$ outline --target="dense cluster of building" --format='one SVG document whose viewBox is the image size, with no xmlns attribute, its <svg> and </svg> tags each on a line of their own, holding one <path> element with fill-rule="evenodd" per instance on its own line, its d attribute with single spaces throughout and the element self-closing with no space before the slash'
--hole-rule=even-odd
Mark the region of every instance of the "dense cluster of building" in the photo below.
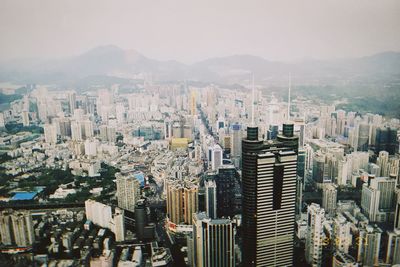
<svg viewBox="0 0 400 267">
<path fill-rule="evenodd" d="M 96 180 L 102 171 L 102 164 L 113 166 L 118 170 L 113 176 L 115 187 L 108 199 L 96 200 L 108 188 L 92 188 L 91 195 L 78 210 L 46 211 L 37 215 L 37 211 L 2 209 L 0 220 L 2 249 L 34 249 L 38 246 L 48 254 L 47 262 L 54 260 L 76 261 L 87 266 L 174 266 L 181 257 L 188 266 L 293 266 L 301 260 L 312 266 L 323 266 L 327 260 L 334 266 L 394 266 L 400 263 L 400 189 L 399 120 L 386 118 L 376 114 L 363 114 L 338 110 L 332 105 L 322 105 L 300 97 L 287 104 L 253 86 L 253 91 L 228 89 L 211 86 L 200 88 L 177 85 L 149 86 L 127 90 L 116 85 L 108 89 L 101 89 L 80 94 L 73 91 L 59 91 L 37 86 L 22 98 L 11 103 L 10 109 L 0 114 L 3 124 L 22 124 L 27 131 L 31 125 L 43 127 L 43 134 L 20 133 L 18 138 L 4 130 L 0 135 L 0 151 L 6 151 L 10 159 L 1 164 L 4 173 L 13 177 L 4 187 L 8 194 L 20 190 L 18 183 L 38 174 L 41 168 L 71 170 L 72 175 Z M 62 199 L 80 191 L 73 183 L 60 184 L 49 199 Z M 11 203 L 12 196 L 4 195 L 2 199 Z M 30 199 L 46 204 L 47 198 Z M 304 253 L 295 254 L 299 247 Z"/>
</svg>

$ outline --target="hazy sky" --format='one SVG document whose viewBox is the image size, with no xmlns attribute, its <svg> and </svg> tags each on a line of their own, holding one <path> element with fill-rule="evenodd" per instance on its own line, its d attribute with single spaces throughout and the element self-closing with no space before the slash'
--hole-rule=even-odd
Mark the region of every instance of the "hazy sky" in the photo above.
<svg viewBox="0 0 400 267">
<path fill-rule="evenodd" d="M 251 54 L 274 60 L 294 60 L 309 57 L 320 59 L 368 55 L 378 52 L 390 50 L 400 51 L 400 0 L 369 0 L 280 0 L 273 1 L 261 0 L 223 1 L 201 0 L 197 1 L 183 0 L 139 0 L 115 1 L 57 0 L 0 0 L 0 59 L 31 57 L 49 58 L 75 55 L 100 45 L 113 44 L 125 49 L 134 49 L 149 57 L 160 59 L 175 59 L 188 63 L 211 57 L 238 54 Z"/>
</svg>

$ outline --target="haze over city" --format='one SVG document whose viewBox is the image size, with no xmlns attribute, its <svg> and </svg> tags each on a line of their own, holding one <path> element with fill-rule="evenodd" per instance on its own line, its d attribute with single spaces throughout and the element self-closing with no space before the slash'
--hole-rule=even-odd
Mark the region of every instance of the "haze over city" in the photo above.
<svg viewBox="0 0 400 267">
<path fill-rule="evenodd" d="M 367 56 L 384 51 L 400 51 L 400 37 L 398 33 L 400 22 L 400 4 L 397 0 L 371 1 L 320 1 L 316 0 L 294 1 L 236 1 L 198 1 L 192 2 L 177 0 L 169 1 L 94 1 L 13 1 L 5 0 L 0 3 L 0 26 L 1 42 L 0 57 L 1 61 L 18 58 L 33 58 L 44 59 L 66 57 L 81 54 L 97 46 L 113 44 L 124 49 L 134 49 L 151 58 L 162 60 L 177 60 L 187 64 L 213 57 L 247 54 L 264 57 L 265 59 L 281 61 L 298 60 L 306 58 L 327 59 Z"/>
</svg>

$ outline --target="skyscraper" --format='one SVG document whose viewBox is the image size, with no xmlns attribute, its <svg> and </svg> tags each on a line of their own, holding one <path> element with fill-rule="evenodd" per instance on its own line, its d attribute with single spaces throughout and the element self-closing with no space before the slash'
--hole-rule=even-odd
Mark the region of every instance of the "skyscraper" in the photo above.
<svg viewBox="0 0 400 267">
<path fill-rule="evenodd" d="M 238 174 L 236 168 L 232 165 L 223 165 L 218 168 L 218 172 L 215 178 L 217 188 L 217 216 L 220 217 L 229 217 L 227 216 L 233 217 L 237 211 L 236 206 L 236 198 L 237 194 L 236 190 L 237 180 Z"/>
<path fill-rule="evenodd" d="M 258 127 L 247 127 L 247 138 L 242 141 L 242 207 L 243 251 L 243 266 L 293 266 L 293 248 L 295 215 L 297 171 L 297 157 L 298 139 L 293 134 L 293 125 L 285 124 L 282 135 L 278 136 L 278 141 L 264 142 L 258 138 Z"/>
<path fill-rule="evenodd" d="M 234 244 L 235 246 L 234 237 L 233 225 L 230 219 L 211 219 L 207 217 L 205 213 L 196 213 L 193 217 L 193 247 L 192 252 L 194 255 L 193 259 L 194 259 L 193 266 L 200 267 L 234 267 L 235 263 Z"/>
</svg>

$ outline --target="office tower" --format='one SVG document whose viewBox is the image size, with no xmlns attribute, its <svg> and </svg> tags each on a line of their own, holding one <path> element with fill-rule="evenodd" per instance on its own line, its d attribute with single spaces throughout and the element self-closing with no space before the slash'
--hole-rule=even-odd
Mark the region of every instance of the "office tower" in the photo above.
<svg viewBox="0 0 400 267">
<path fill-rule="evenodd" d="M 83 140 L 82 127 L 80 122 L 75 120 L 71 121 L 71 136 L 72 140 L 77 141 L 81 141 Z"/>
<path fill-rule="evenodd" d="M 388 231 L 388 236 L 386 256 L 386 263 L 391 265 L 400 264 L 400 229 L 396 229 L 393 231 Z"/>
<path fill-rule="evenodd" d="M 357 261 L 361 262 L 363 266 L 378 266 L 381 240 L 382 230 L 378 227 L 376 225 L 372 226 L 371 225 L 367 225 L 359 231 L 358 244 Z"/>
<path fill-rule="evenodd" d="M 332 263 L 332 267 L 358 267 L 359 265 L 353 257 L 348 254 L 338 251 L 336 251 L 333 255 Z"/>
<path fill-rule="evenodd" d="M 336 209 L 337 197 L 337 185 L 336 185 L 332 183 L 326 183 L 328 184 L 324 184 L 323 189 L 322 207 L 323 207 L 326 213 L 332 216 L 334 215 Z"/>
<path fill-rule="evenodd" d="M 55 125 L 51 124 L 45 124 L 44 127 L 45 142 L 49 144 L 53 145 L 57 143 L 57 129 Z"/>
<path fill-rule="evenodd" d="M 218 145 L 216 144 L 209 148 L 209 159 L 210 165 L 212 170 L 217 170 L 223 163 L 223 151 L 221 147 Z"/>
<path fill-rule="evenodd" d="M 336 250 L 345 253 L 349 253 L 349 247 L 351 246 L 352 242 L 351 225 L 342 214 L 339 213 L 335 218 L 333 222 L 333 226 L 334 244 Z"/>
<path fill-rule="evenodd" d="M 118 206 L 123 209 L 128 210 L 134 212 L 136 203 L 140 198 L 140 183 L 137 179 L 132 172 L 120 172 L 115 174 L 116 179 L 117 191 Z"/>
<path fill-rule="evenodd" d="M 235 256 L 234 249 L 235 245 L 233 225 L 230 219 L 211 219 L 207 217 L 205 213 L 196 213 L 193 217 L 193 247 L 192 252 L 195 256 L 192 256 L 194 262 L 193 266 L 200 267 L 235 267 Z"/>
<path fill-rule="evenodd" d="M 240 194 L 240 187 L 237 193 L 237 182 L 238 174 L 235 167 L 232 165 L 223 165 L 218 168 L 218 172 L 215 178 L 217 190 L 217 215 L 219 218 L 224 217 L 232 217 L 239 211 L 235 207 L 237 206 L 236 201 L 237 203 L 237 195 Z"/>
<path fill-rule="evenodd" d="M 283 143 L 285 147 L 286 147 L 292 150 L 297 153 L 298 153 L 299 143 L 299 137 L 294 135 L 294 125 L 291 123 L 284 123 L 283 126 L 282 134 L 278 134 L 277 137 L 277 139 L 278 141 Z"/>
<path fill-rule="evenodd" d="M 369 135 L 370 129 L 370 125 L 366 124 L 360 124 L 356 130 L 358 134 L 357 137 L 358 138 L 357 143 L 357 151 L 368 151 Z"/>
<path fill-rule="evenodd" d="M 214 219 L 217 217 L 217 200 L 216 183 L 213 179 L 209 179 L 204 183 L 205 187 L 205 197 L 206 213 L 209 218 Z"/>
<path fill-rule="evenodd" d="M 399 141 L 397 136 L 398 134 L 398 130 L 397 128 L 385 127 L 380 127 L 376 129 L 375 146 L 375 153 L 378 153 L 383 150 L 388 151 L 389 155 L 393 155 L 399 151 Z"/>
<path fill-rule="evenodd" d="M 192 214 L 198 211 L 198 188 L 197 184 L 190 181 L 184 180 L 166 180 L 167 196 L 167 212 L 169 221 L 174 224 L 192 224 Z"/>
<path fill-rule="evenodd" d="M 137 237 L 141 240 L 144 238 L 145 234 L 145 228 L 147 224 L 147 212 L 145 204 L 143 201 L 139 201 L 136 206 L 135 209 L 135 228 Z"/>
<path fill-rule="evenodd" d="M 394 215 L 395 209 L 394 202 L 395 204 L 395 192 L 396 180 L 385 177 L 379 177 L 375 178 L 369 177 L 368 182 L 364 184 L 362 189 L 361 206 L 364 213 L 368 217 L 371 222 L 387 222 Z"/>
<path fill-rule="evenodd" d="M 23 111 L 22 112 L 22 122 L 24 127 L 28 127 L 30 125 L 29 116 L 29 112 L 25 110 Z"/>
<path fill-rule="evenodd" d="M 73 114 L 73 112 L 76 108 L 76 93 L 74 92 L 69 92 L 68 94 L 68 98 L 69 110 L 70 114 Z"/>
<path fill-rule="evenodd" d="M 307 213 L 307 229 L 306 240 L 305 253 L 306 261 L 313 267 L 319 267 L 322 263 L 322 259 L 323 223 L 325 217 L 325 213 L 324 209 L 317 204 L 313 203 L 308 206 Z"/>
<path fill-rule="evenodd" d="M 295 216 L 297 171 L 297 152 L 298 141 L 293 135 L 293 126 L 284 125 L 283 135 L 279 138 L 282 142 L 265 143 L 258 138 L 258 127 L 247 127 L 247 138 L 242 141 L 242 206 L 243 252 L 243 266 L 292 266 Z"/>
<path fill-rule="evenodd" d="M 400 188 L 398 188 L 396 189 L 397 197 L 397 201 L 395 203 L 395 214 L 394 225 L 394 229 L 396 229 L 400 230 Z"/>
<path fill-rule="evenodd" d="M 312 177 L 315 182 L 320 185 L 324 183 L 325 165 L 325 154 L 324 154 L 320 151 L 315 152 L 313 157 L 312 172 Z"/>
<path fill-rule="evenodd" d="M 302 181 L 305 177 L 306 165 L 307 153 L 306 149 L 305 149 L 302 147 L 300 147 L 298 153 L 298 160 L 297 171 L 297 175 L 302 178 Z"/>
<path fill-rule="evenodd" d="M 240 167 L 241 159 L 241 150 L 242 132 L 241 125 L 239 124 L 233 124 L 231 128 L 231 158 L 234 165 L 238 168 Z"/>
</svg>

